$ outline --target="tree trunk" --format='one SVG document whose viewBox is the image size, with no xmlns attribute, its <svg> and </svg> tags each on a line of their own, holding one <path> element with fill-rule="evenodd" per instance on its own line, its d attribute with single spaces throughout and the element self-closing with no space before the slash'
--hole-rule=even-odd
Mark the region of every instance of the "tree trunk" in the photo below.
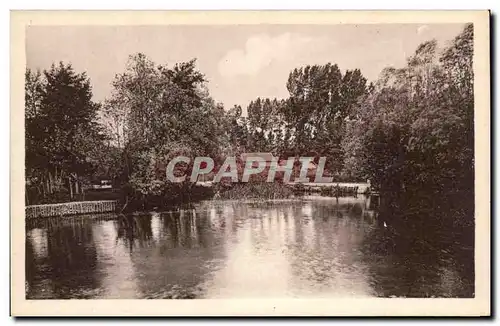
<svg viewBox="0 0 500 326">
<path fill-rule="evenodd" d="M 47 179 L 46 178 L 47 191 L 47 195 L 50 195 L 51 193 L 50 178 L 50 174 L 49 172 Z"/>
<path fill-rule="evenodd" d="M 70 195 L 70 199 L 73 199 L 73 190 L 71 177 L 69 175 L 68 179 L 69 185 Z"/>
<path fill-rule="evenodd" d="M 55 188 L 54 176 L 53 175 L 50 171 L 49 173 L 50 187 L 50 193 L 53 194 L 55 190 L 54 188 Z"/>
<path fill-rule="evenodd" d="M 45 196 L 45 184 L 43 180 L 43 178 L 39 186 L 41 190 L 40 193 L 42 198 L 46 197 Z"/>
<path fill-rule="evenodd" d="M 79 193 L 79 183 L 77 175 L 75 173 L 75 194 L 78 195 Z"/>
</svg>

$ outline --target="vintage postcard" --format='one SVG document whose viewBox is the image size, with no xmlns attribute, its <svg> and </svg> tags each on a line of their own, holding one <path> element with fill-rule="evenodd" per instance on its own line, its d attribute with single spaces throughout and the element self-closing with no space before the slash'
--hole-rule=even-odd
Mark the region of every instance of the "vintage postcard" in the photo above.
<svg viewBox="0 0 500 326">
<path fill-rule="evenodd" d="M 238 11 L 185 12 L 151 11 L 12 11 L 11 16 L 11 314 L 17 316 L 490 316 L 490 106 L 489 11 Z"/>
</svg>

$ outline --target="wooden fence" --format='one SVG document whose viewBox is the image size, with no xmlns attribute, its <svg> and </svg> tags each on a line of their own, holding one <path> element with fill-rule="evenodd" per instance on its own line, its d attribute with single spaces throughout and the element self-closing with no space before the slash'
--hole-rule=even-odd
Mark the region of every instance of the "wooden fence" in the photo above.
<svg viewBox="0 0 500 326">
<path fill-rule="evenodd" d="M 107 200 L 105 201 L 94 201 L 72 202 L 54 204 L 36 205 L 27 206 L 25 210 L 26 218 L 35 218 L 46 217 L 61 216 L 81 214 L 100 213 L 115 212 L 118 202 L 115 200 Z"/>
</svg>

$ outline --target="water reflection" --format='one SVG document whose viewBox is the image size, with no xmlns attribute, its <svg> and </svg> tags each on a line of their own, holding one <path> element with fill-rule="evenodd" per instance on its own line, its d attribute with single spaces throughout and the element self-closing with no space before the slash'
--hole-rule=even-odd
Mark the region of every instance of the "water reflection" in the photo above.
<svg viewBox="0 0 500 326">
<path fill-rule="evenodd" d="M 379 226 L 371 204 L 365 197 L 336 199 L 321 197 L 297 201 L 240 203 L 227 201 L 205 202 L 190 210 L 110 216 L 103 218 L 79 217 L 39 221 L 27 227 L 26 260 L 27 298 L 157 298 L 332 297 L 401 296 L 472 296 L 471 286 L 463 267 L 455 258 L 457 254 L 449 250 L 433 246 L 417 237 L 413 239 L 395 237 Z"/>
<path fill-rule="evenodd" d="M 26 240 L 26 276 L 30 292 L 36 292 L 40 298 L 86 298 L 95 296 L 95 291 L 101 288 L 99 272 L 96 268 L 98 262 L 92 224 L 78 221 L 72 223 L 53 227 L 49 224 L 47 228 L 34 228 L 27 231 Z"/>
</svg>

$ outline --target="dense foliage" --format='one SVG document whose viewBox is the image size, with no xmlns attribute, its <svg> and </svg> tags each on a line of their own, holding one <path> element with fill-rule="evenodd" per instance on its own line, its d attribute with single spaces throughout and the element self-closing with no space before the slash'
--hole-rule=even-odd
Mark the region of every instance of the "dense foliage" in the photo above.
<svg viewBox="0 0 500 326">
<path fill-rule="evenodd" d="M 231 113 L 233 117 L 231 127 L 232 138 L 239 147 L 256 152 L 270 152 L 280 157 L 287 158 L 293 156 L 300 156 L 327 157 L 327 166 L 330 170 L 339 174 L 343 163 L 343 159 L 341 143 L 345 130 L 345 124 L 351 115 L 358 98 L 367 91 L 366 80 L 359 70 L 347 71 L 343 74 L 336 64 L 327 63 L 326 65 L 312 65 L 294 69 L 289 75 L 286 86 L 289 92 L 289 99 L 264 99 L 258 98 L 248 104 L 248 118 L 241 118 L 241 108 L 235 108 Z"/>
<path fill-rule="evenodd" d="M 59 64 L 42 73 L 26 71 L 26 155 L 27 189 L 35 189 L 39 196 L 47 198 L 57 190 L 70 188 L 72 180 L 81 183 L 100 175 L 110 178 L 123 190 L 124 201 L 161 206 L 171 201 L 191 200 L 197 190 L 191 182 L 173 183 L 166 179 L 165 170 L 169 160 L 176 155 L 213 157 L 217 171 L 227 155 L 236 155 L 246 152 L 269 152 L 281 158 L 296 156 L 327 156 L 327 172 L 335 176 L 336 180 L 369 180 L 384 200 L 388 215 L 419 203 L 421 207 L 442 207 L 444 218 L 461 227 L 473 224 L 474 184 L 474 97 L 472 59 L 473 55 L 473 26 L 468 25 L 443 51 L 434 40 L 421 44 L 402 69 L 385 68 L 377 81 L 369 84 L 359 69 L 343 71 L 336 64 L 310 65 L 291 70 L 286 85 L 289 95 L 286 99 L 258 98 L 248 104 L 245 116 L 241 106 L 225 108 L 210 97 L 205 76 L 197 69 L 195 60 L 176 64 L 172 67 L 155 63 L 142 54 L 131 55 L 123 73 L 116 75 L 111 96 L 101 104 L 93 103 L 90 82 L 85 73 L 77 74 L 70 65 Z M 191 165 L 178 165 L 179 172 L 190 174 Z M 256 192 L 239 188 L 233 194 L 244 193 L 253 197 Z M 266 187 L 266 196 L 277 190 Z M 239 174 L 243 163 L 238 162 Z"/>
<path fill-rule="evenodd" d="M 60 64 L 40 73 L 27 70 L 25 87 L 26 117 L 25 121 L 26 133 L 26 163 L 27 199 L 31 198 L 35 200 L 62 192 L 73 191 L 77 194 L 81 191 L 81 185 L 97 172 L 99 158 L 105 151 L 106 144 L 102 128 L 98 121 L 98 116 L 99 105 L 92 101 L 92 95 L 90 81 L 85 73 L 75 73 L 71 65 Z"/>
<path fill-rule="evenodd" d="M 414 55 L 408 59 L 407 67 L 399 69 L 385 69 L 371 92 L 361 98 L 355 110 L 356 118 L 349 123 L 343 142 L 345 157 L 345 170 L 352 175 L 360 174 L 370 179 L 389 202 L 387 206 L 402 206 L 406 209 L 413 204 L 433 209 L 437 206 L 449 208 L 456 212 L 469 212 L 455 216 L 448 211 L 446 218 L 452 218 L 454 223 L 473 224 L 474 190 L 474 103 L 472 62 L 473 46 L 473 25 L 468 25 L 445 50 L 439 53 L 435 41 L 427 42 L 419 46 Z M 462 221 L 457 216 L 468 217 Z"/>
<path fill-rule="evenodd" d="M 218 157 L 227 143 L 224 129 L 225 113 L 222 105 L 215 103 L 208 93 L 204 75 L 196 69 L 194 60 L 176 65 L 172 68 L 156 64 L 141 53 L 130 57 L 124 73 L 116 75 L 113 85 L 113 93 L 104 106 L 104 116 L 110 123 L 110 130 L 116 144 L 122 151 L 124 169 L 121 182 L 125 187 L 126 195 L 137 201 L 152 201 L 157 205 L 183 198 L 190 199 L 189 192 L 192 186 L 191 182 L 173 183 L 167 180 L 165 171 L 168 163 L 174 156 L 183 155 L 188 157 L 201 156 Z M 189 172 L 190 167 L 186 165 L 183 172 Z"/>
</svg>

